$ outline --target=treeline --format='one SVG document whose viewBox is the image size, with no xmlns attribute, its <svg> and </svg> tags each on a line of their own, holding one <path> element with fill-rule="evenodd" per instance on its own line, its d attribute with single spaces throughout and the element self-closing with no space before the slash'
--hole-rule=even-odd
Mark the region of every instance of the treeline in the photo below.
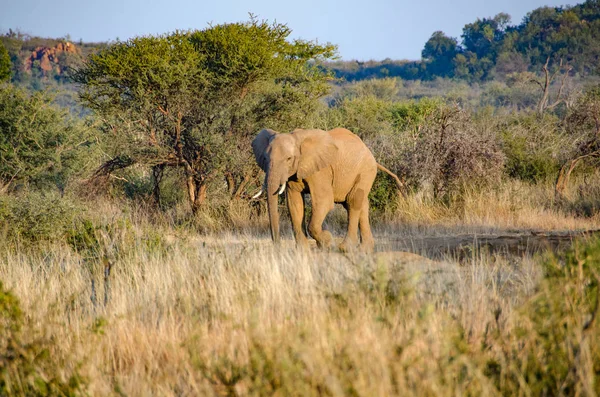
<svg viewBox="0 0 600 397">
<path fill-rule="evenodd" d="M 457 198 L 466 184 L 473 189 L 488 187 L 503 179 L 539 183 L 558 182 L 557 191 L 565 188 L 571 171 L 593 172 L 600 157 L 598 122 L 600 92 L 593 86 L 569 91 L 560 84 L 531 84 L 531 76 L 523 86 L 516 81 L 509 87 L 491 85 L 477 95 L 481 106 L 468 106 L 474 98 L 456 89 L 474 90 L 466 83 L 448 88 L 391 78 L 357 82 L 334 88 L 331 74 L 322 65 L 336 56 L 336 46 L 289 39 L 292 30 L 283 24 L 271 24 L 252 19 L 248 22 L 212 26 L 203 30 L 140 37 L 115 42 L 87 56 L 86 61 L 72 67 L 68 75 L 79 86 L 77 102 L 86 109 L 86 115 L 74 115 L 54 107 L 46 94 L 29 94 L 12 84 L 0 85 L 0 193 L 17 194 L 30 190 L 112 194 L 151 204 L 161 210 L 184 203 L 196 214 L 216 203 L 243 202 L 255 205 L 251 197 L 260 188 L 262 176 L 251 154 L 250 143 L 257 132 L 266 127 L 285 132 L 298 128 L 348 128 L 364 139 L 378 160 L 403 178 L 410 192 L 423 192 L 446 203 Z M 384 179 L 378 180 L 372 196 L 374 208 L 383 212 L 393 208 L 397 190 Z M 498 106 L 511 106 L 511 114 Z M 446 78 L 443 83 L 457 83 Z"/>
<path fill-rule="evenodd" d="M 464 26 L 460 41 L 440 31 L 434 32 L 422 49 L 422 61 L 394 61 L 389 59 L 379 62 L 338 62 L 330 65 L 336 75 L 350 81 L 371 78 L 394 77 L 410 80 L 431 80 L 439 77 L 463 79 L 472 82 L 488 81 L 498 77 L 504 78 L 514 73 L 531 71 L 539 73 L 546 64 L 567 66 L 575 73 L 586 75 L 597 73 L 600 54 L 600 0 L 588 0 L 583 3 L 572 7 L 541 7 L 530 12 L 519 25 L 511 25 L 511 18 L 508 14 L 502 13 L 490 18 L 479 19 Z"/>
<path fill-rule="evenodd" d="M 460 39 L 450 37 L 441 31 L 436 31 L 424 45 L 421 61 L 391 60 L 361 62 L 353 61 L 328 62 L 323 67 L 332 71 L 336 77 L 349 81 L 354 81 L 374 78 L 397 77 L 407 80 L 432 80 L 438 78 L 455 78 L 470 82 L 484 82 L 524 72 L 541 72 L 546 63 L 557 68 L 562 67 L 582 76 L 597 75 L 600 52 L 600 0 L 588 0 L 579 5 L 562 7 L 541 7 L 529 12 L 520 24 L 512 25 L 510 16 L 504 12 L 492 17 L 479 19 L 464 26 Z M 66 70 L 80 65 L 83 59 L 105 47 L 111 43 L 86 43 L 81 40 L 73 41 L 68 37 L 53 39 L 36 37 L 17 31 L 10 30 L 0 36 L 0 46 L 6 47 L 11 63 L 12 82 L 36 89 L 45 88 L 49 82 L 70 84 Z M 77 50 L 58 54 L 51 60 L 52 67 L 40 65 L 45 54 L 35 52 L 41 48 L 54 49 L 62 43 L 72 43 Z"/>
</svg>

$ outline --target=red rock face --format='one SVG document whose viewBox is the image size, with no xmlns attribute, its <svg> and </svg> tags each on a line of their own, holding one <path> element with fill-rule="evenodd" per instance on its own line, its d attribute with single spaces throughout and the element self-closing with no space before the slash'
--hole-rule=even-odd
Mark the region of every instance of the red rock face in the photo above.
<svg viewBox="0 0 600 397">
<path fill-rule="evenodd" d="M 67 42 L 61 42 L 53 47 L 38 47 L 32 52 L 31 56 L 24 61 L 24 69 L 29 72 L 33 67 L 34 61 L 39 61 L 42 70 L 44 74 L 54 69 L 56 72 L 60 74 L 62 70 L 59 64 L 59 58 L 60 54 L 65 53 L 77 54 L 81 52 L 73 43 Z"/>
</svg>

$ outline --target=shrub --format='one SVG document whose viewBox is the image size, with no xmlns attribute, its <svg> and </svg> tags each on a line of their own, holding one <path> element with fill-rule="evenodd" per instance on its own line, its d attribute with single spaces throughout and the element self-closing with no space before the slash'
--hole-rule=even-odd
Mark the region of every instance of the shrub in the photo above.
<svg viewBox="0 0 600 397">
<path fill-rule="evenodd" d="M 328 117 L 336 119 L 339 123 L 334 127 L 343 127 L 348 129 L 358 135 L 363 139 L 377 135 L 391 133 L 393 130 L 393 121 L 391 115 L 391 102 L 380 99 L 372 95 L 349 98 L 344 98 L 329 111 L 334 114 Z"/>
<path fill-rule="evenodd" d="M 510 118 L 499 125 L 503 151 L 506 157 L 505 171 L 508 176 L 530 182 L 544 181 L 550 178 L 555 178 L 560 168 L 561 160 L 564 155 L 564 150 L 568 146 L 566 137 L 559 129 L 557 119 L 548 115 L 543 120 L 532 114 Z"/>
<path fill-rule="evenodd" d="M 394 126 L 397 131 L 411 131 L 418 132 L 422 127 L 427 118 L 443 105 L 442 99 L 432 98 L 423 98 L 418 101 L 409 101 L 394 103 L 391 107 L 390 111 Z"/>
<path fill-rule="evenodd" d="M 505 158 L 495 136 L 486 127 L 475 124 L 467 112 L 456 107 L 441 105 L 433 112 L 427 116 L 421 128 L 413 134 L 405 136 L 404 149 L 401 172 L 415 186 L 419 187 L 431 183 L 435 197 L 448 199 L 453 193 L 458 191 L 466 181 L 472 186 L 484 186 L 494 181 L 498 181 L 501 176 Z"/>
<path fill-rule="evenodd" d="M 371 210 L 379 213 L 383 213 L 387 211 L 393 212 L 397 209 L 398 188 L 393 180 L 386 173 L 378 172 L 369 196 L 370 208 Z"/>
<path fill-rule="evenodd" d="M 0 231 L 4 236 L 6 240 L 17 240 L 26 244 L 48 241 L 56 241 L 62 239 L 67 231 L 71 228 L 75 219 L 78 209 L 76 205 L 54 193 L 45 193 L 33 192 L 28 194 L 22 194 L 18 196 L 0 196 Z"/>
<path fill-rule="evenodd" d="M 597 316 L 599 308 L 600 258 L 600 239 L 586 244 L 576 244 L 575 248 L 564 256 L 547 259 L 544 263 L 544 278 L 530 301 L 525 304 L 518 319 L 518 327 L 510 334 L 508 339 L 500 338 L 496 341 L 502 356 L 496 363 L 507 362 L 513 364 L 495 372 L 496 385 L 501 390 L 503 395 L 517 394 L 525 382 L 531 395 L 594 395 L 600 391 L 598 383 L 593 380 L 599 371 L 597 366 L 600 361 L 600 343 L 597 322 Z"/>
<path fill-rule="evenodd" d="M 26 314 L 22 312 L 19 301 L 11 292 L 6 290 L 0 281 L 0 395 L 6 396 L 17 395 L 42 396 L 55 395 L 68 396 L 77 394 L 84 385 L 84 380 L 74 371 L 64 376 L 60 372 L 65 372 L 65 368 L 57 367 L 57 358 L 51 353 L 54 341 L 41 338 L 32 338 L 32 331 L 28 326 Z"/>
<path fill-rule="evenodd" d="M 51 98 L 41 92 L 29 96 L 24 91 L 5 84 L 0 89 L 0 191 L 10 191 L 23 186 L 32 185 L 38 188 L 53 188 L 64 191 L 72 177 L 84 171 L 94 158 L 96 152 L 91 149 L 94 141 L 90 135 L 90 129 L 80 121 L 75 121 L 66 111 L 54 107 L 50 104 Z"/>
</svg>

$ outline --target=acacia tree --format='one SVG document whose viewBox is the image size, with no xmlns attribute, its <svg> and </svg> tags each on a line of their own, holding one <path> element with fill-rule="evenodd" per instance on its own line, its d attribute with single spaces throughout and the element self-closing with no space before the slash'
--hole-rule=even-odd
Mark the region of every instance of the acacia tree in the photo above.
<svg viewBox="0 0 600 397">
<path fill-rule="evenodd" d="M 288 42 L 291 31 L 286 25 L 252 19 L 248 22 L 211 26 L 203 31 L 177 32 L 168 35 L 140 37 L 114 44 L 90 58 L 72 76 L 82 86 L 81 100 L 101 117 L 105 131 L 112 141 L 112 156 L 99 170 L 98 174 L 107 174 L 136 163 L 153 167 L 157 189 L 164 167 L 183 167 L 192 212 L 196 212 L 206 198 L 207 182 L 219 175 L 226 175 L 232 194 L 238 194 L 255 168 L 250 160 L 249 139 L 257 130 L 268 124 L 270 128 L 301 127 L 301 121 L 316 105 L 317 99 L 328 92 L 327 75 L 318 65 L 321 60 L 334 57 L 336 47 L 298 40 Z"/>
<path fill-rule="evenodd" d="M 0 193 L 30 186 L 40 189 L 57 189 L 62 192 L 66 189 L 69 183 L 96 155 L 93 137 L 93 129 L 86 128 L 82 122 L 70 117 L 66 110 L 51 106 L 52 98 L 41 92 L 30 94 L 9 84 L 0 85 Z"/>
</svg>

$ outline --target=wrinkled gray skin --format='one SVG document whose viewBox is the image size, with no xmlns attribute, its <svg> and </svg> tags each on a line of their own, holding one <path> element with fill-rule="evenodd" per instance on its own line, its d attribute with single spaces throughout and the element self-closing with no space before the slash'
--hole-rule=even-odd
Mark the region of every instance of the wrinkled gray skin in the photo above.
<svg viewBox="0 0 600 397">
<path fill-rule="evenodd" d="M 369 208 L 368 196 L 377 172 L 377 164 L 372 154 L 359 137 L 348 130 L 339 128 L 330 131 L 314 130 L 296 130 L 291 133 L 282 134 L 266 129 L 261 131 L 251 144 L 258 164 L 266 173 L 264 187 L 267 197 L 271 234 L 275 244 L 280 241 L 279 224 L 279 214 L 277 208 L 277 196 L 285 190 L 295 238 L 298 245 L 306 246 L 308 241 L 304 231 L 304 194 L 311 194 L 312 213 L 308 228 L 309 233 L 317 242 L 318 246 L 328 248 L 332 242 L 331 232 L 322 229 L 322 224 L 326 216 L 334 207 L 334 203 L 341 203 L 348 212 L 348 226 L 347 233 L 339 248 L 345 251 L 358 244 L 358 229 L 360 228 L 362 250 L 369 252 L 373 250 L 374 242 L 370 227 L 368 214 Z"/>
</svg>

